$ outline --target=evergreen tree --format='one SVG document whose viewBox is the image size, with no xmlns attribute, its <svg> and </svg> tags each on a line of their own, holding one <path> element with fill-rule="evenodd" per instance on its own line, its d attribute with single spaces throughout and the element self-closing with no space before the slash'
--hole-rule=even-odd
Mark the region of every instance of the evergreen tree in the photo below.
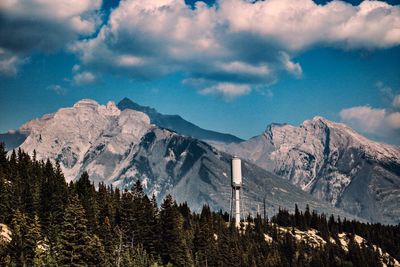
<svg viewBox="0 0 400 267">
<path fill-rule="evenodd" d="M 92 236 L 87 236 L 85 242 L 86 246 L 84 258 L 85 260 L 85 264 L 89 265 L 90 266 L 108 266 L 106 258 L 106 253 L 103 245 L 100 239 L 97 235 L 90 235 Z"/>
<path fill-rule="evenodd" d="M 88 228 L 92 233 L 98 230 L 99 207 L 97 201 L 96 197 L 96 193 L 94 185 L 90 182 L 88 173 L 84 171 L 75 185 L 76 191 L 82 204 L 85 211 L 86 217 L 88 221 Z"/>
<path fill-rule="evenodd" d="M 167 195 L 161 207 L 160 217 L 161 227 L 161 253 L 162 259 L 164 263 L 171 263 L 175 266 L 192 266 L 192 261 L 189 250 L 189 247 L 185 239 L 185 235 L 183 227 L 183 220 L 182 216 L 179 211 L 176 204 L 173 200 L 171 195 Z"/>
<path fill-rule="evenodd" d="M 71 182 L 68 188 L 58 162 L 53 165 L 49 160 L 45 162 L 32 159 L 21 150 L 15 151 L 7 158 L 4 149 L 0 144 L 0 217 L 1 229 L 6 229 L 0 236 L 0 266 L 160 266 L 161 261 L 169 266 L 352 266 L 394 266 L 394 259 L 383 259 L 374 245 L 400 260 L 400 225 L 369 224 L 352 220 L 341 219 L 310 211 L 308 205 L 304 213 L 296 206 L 293 214 L 281 209 L 270 221 L 248 216 L 246 224 L 242 224 L 240 229 L 227 224 L 228 214 L 221 212 L 213 213 L 207 205 L 203 207 L 201 214 L 193 213 L 186 203 L 177 205 L 170 195 L 165 199 L 159 212 L 154 195 L 150 200 L 145 194 L 140 181 L 136 182 L 131 192 L 125 191 L 122 196 L 118 188 L 114 189 L 101 183 L 97 191 L 86 173 L 77 183 Z M 311 226 L 327 242 L 320 246 L 315 246 L 292 237 L 297 228 L 308 229 Z M 341 247 L 338 233 L 348 232 L 350 240 L 346 251 Z M 364 238 L 365 242 L 360 244 L 353 239 L 356 234 Z M 9 228 L 12 234 L 6 233 Z"/>
<path fill-rule="evenodd" d="M 12 186 L 9 179 L 8 179 L 4 173 L 5 169 L 0 169 L 0 223 L 6 223 L 10 222 L 12 213 Z"/>
<path fill-rule="evenodd" d="M 121 200 L 119 211 L 119 217 L 117 221 L 119 221 L 120 227 L 120 233 L 122 237 L 123 243 L 124 245 L 129 246 L 133 249 L 134 236 L 133 238 L 132 226 L 134 223 L 133 207 L 133 203 L 132 194 L 126 190 L 125 191 L 122 195 Z"/>
<path fill-rule="evenodd" d="M 84 210 L 77 195 L 72 195 L 67 206 L 65 210 L 64 219 L 61 228 L 58 250 L 58 260 L 60 265 L 78 266 L 85 265 L 88 260 L 85 256 L 87 256 L 86 252 L 88 244 L 88 237 L 86 224 L 87 222 Z"/>
<path fill-rule="evenodd" d="M 32 266 L 39 261 L 39 259 L 43 256 L 44 252 L 43 250 L 44 248 L 40 246 L 41 240 L 42 242 L 41 232 L 41 228 L 39 218 L 37 215 L 34 215 L 29 224 L 27 234 L 27 262 L 28 266 Z"/>
<path fill-rule="evenodd" d="M 11 254 L 12 262 L 18 266 L 28 266 L 28 255 L 32 248 L 28 242 L 28 224 L 27 220 L 26 215 L 17 209 L 14 213 L 11 224 L 12 238 L 10 246 L 10 250 Z"/>
<path fill-rule="evenodd" d="M 215 261 L 216 241 L 214 237 L 212 213 L 211 212 L 209 206 L 203 206 L 202 212 L 201 212 L 199 224 L 196 228 L 193 243 L 194 251 L 194 255 L 195 261 L 197 266 L 215 266 Z"/>
<path fill-rule="evenodd" d="M 110 222 L 108 218 L 109 217 L 106 217 L 103 222 L 100 226 L 99 232 L 99 236 L 104 247 L 104 251 L 106 255 L 109 255 L 109 257 L 105 259 L 105 265 L 110 265 L 113 261 L 111 260 L 112 256 L 115 256 L 117 248 L 117 242 L 116 233 L 114 233 Z"/>
</svg>

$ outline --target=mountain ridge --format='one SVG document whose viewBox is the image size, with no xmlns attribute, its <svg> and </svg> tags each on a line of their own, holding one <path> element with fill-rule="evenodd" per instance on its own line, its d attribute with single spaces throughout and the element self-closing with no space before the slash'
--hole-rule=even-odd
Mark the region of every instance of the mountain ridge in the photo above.
<svg viewBox="0 0 400 267">
<path fill-rule="evenodd" d="M 180 202 L 186 202 L 195 210 L 199 210 L 204 203 L 216 210 L 220 209 L 229 210 L 230 184 L 230 155 L 219 151 L 203 141 L 168 130 L 151 124 L 149 116 L 141 112 L 128 109 L 120 111 L 113 102 L 101 106 L 93 101 L 82 100 L 69 108 L 63 108 L 51 115 L 28 122 L 23 126 L 30 134 L 20 148 L 29 153 L 35 150 L 37 159 L 49 158 L 59 161 L 67 181 L 76 180 L 85 170 L 89 173 L 91 180 L 96 184 L 101 181 L 106 184 L 130 189 L 135 181 L 139 179 L 143 182 L 147 194 L 155 194 L 159 202 L 167 194 L 171 194 Z M 312 209 L 351 218 L 355 217 L 316 199 L 277 176 L 244 160 L 243 165 L 245 211 L 255 212 L 257 205 L 261 205 L 265 196 L 267 204 L 267 214 L 272 215 L 281 207 L 292 210 L 296 202 L 303 210 L 308 203 Z"/>
<path fill-rule="evenodd" d="M 233 135 L 225 133 L 220 133 L 215 131 L 209 130 L 204 129 L 184 119 L 178 115 L 167 115 L 159 113 L 156 109 L 149 107 L 140 105 L 125 97 L 117 105 L 120 110 L 129 109 L 140 111 L 146 114 L 150 117 L 151 123 L 163 128 L 169 129 L 178 133 L 189 136 L 199 139 L 204 140 L 209 140 L 222 142 L 227 143 L 237 143 L 243 141 L 243 140 Z"/>
<path fill-rule="evenodd" d="M 213 144 L 219 149 L 229 153 L 238 155 L 288 180 L 305 191 L 319 199 L 327 201 L 338 207 L 373 221 L 385 218 L 389 221 L 399 222 L 400 212 L 400 207 L 394 203 L 400 201 L 400 148 L 382 143 L 369 140 L 356 132 L 345 124 L 330 121 L 320 116 L 317 116 L 310 120 L 306 120 L 298 127 L 291 125 L 269 125 L 262 134 L 240 143 L 227 145 L 219 144 Z"/>
<path fill-rule="evenodd" d="M 332 122 L 319 115 L 297 127 L 287 124 L 270 124 L 262 134 L 238 143 L 206 142 L 225 153 L 225 174 L 229 173 L 228 154 L 238 155 L 250 164 L 256 164 L 265 171 L 257 171 L 259 176 L 279 176 L 316 198 L 330 203 L 334 206 L 373 222 L 398 223 L 400 216 L 400 167 L 400 148 L 368 140 L 344 124 Z M 156 173 L 165 180 L 171 179 L 171 173 L 186 173 L 178 179 L 186 179 L 189 184 L 186 168 L 183 164 L 185 159 L 199 153 L 198 149 L 212 153 L 212 149 L 205 145 L 184 147 L 184 157 L 172 152 L 174 145 L 201 142 L 195 138 L 153 124 L 149 115 L 137 110 L 126 108 L 121 111 L 115 103 L 109 102 L 105 105 L 99 105 L 96 101 L 82 99 L 72 107 L 62 108 L 58 111 L 30 121 L 20 127 L 20 132 L 26 134 L 27 138 L 20 147 L 31 153 L 35 148 L 39 155 L 61 161 L 67 178 L 74 179 L 84 170 L 90 170 L 92 180 L 96 182 L 106 179 L 107 183 L 129 187 L 131 182 L 139 178 L 145 180 L 152 176 L 153 181 L 157 178 Z M 221 159 L 213 157 L 212 166 L 192 164 L 192 175 L 201 180 L 216 176 L 210 174 Z M 152 134 L 157 137 L 156 150 L 149 146 Z M 164 193 L 178 184 L 163 183 Z M 160 114 L 154 109 L 140 106 L 135 109 L 145 108 L 150 113 Z M 153 193 L 158 190 L 153 183 Z M 258 169 L 252 165 L 253 170 Z"/>
</svg>

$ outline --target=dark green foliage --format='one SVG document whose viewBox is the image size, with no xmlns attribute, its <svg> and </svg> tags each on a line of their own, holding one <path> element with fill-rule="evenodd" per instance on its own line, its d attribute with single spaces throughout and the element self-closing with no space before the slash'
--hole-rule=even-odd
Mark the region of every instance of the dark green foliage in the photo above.
<svg viewBox="0 0 400 267">
<path fill-rule="evenodd" d="M 130 191 L 121 192 L 116 188 L 99 183 L 97 190 L 91 182 L 87 173 L 83 173 L 78 181 L 66 184 L 60 165 L 49 161 L 38 161 L 35 156 L 31 157 L 20 150 L 10 153 L 8 158 L 4 148 L 0 143 L 0 223 L 12 231 L 11 241 L 0 238 L 0 266 L 183 266 L 347 266 L 380 266 L 384 263 L 388 266 L 394 266 L 393 259 L 382 257 L 372 245 L 376 245 L 400 261 L 400 225 L 392 226 L 377 224 L 369 224 L 318 214 L 307 207 L 305 211 L 299 210 L 296 204 L 294 214 L 281 209 L 270 221 L 258 215 L 255 219 L 249 216 L 239 229 L 227 223 L 229 216 L 222 211 L 213 213 L 208 206 L 204 206 L 200 214 L 193 213 L 186 203 L 177 205 L 170 195 L 166 197 L 159 210 L 154 196 L 148 198 L 140 181 L 136 182 Z M 317 246 L 310 244 L 309 241 L 296 239 L 293 235 L 298 230 L 305 231 L 314 228 L 327 244 Z M 339 245 L 345 231 L 350 244 L 346 250 Z M 365 238 L 365 243 L 360 245 L 355 240 L 355 235 Z"/>
<path fill-rule="evenodd" d="M 173 200 L 171 195 L 167 195 L 167 196 L 161 206 L 160 216 L 161 232 L 161 248 L 160 246 L 161 252 L 162 260 L 165 264 L 170 263 L 177 266 L 192 266 L 192 261 L 189 249 L 185 235 L 183 224 L 184 220 L 182 214 L 180 213 L 176 204 Z"/>
<path fill-rule="evenodd" d="M 13 253 L 12 257 L 16 265 L 21 266 L 27 266 L 28 260 L 28 254 L 30 250 L 28 239 L 28 224 L 26 215 L 18 209 L 14 212 L 11 223 L 12 239 L 10 245 L 10 249 Z"/>
<path fill-rule="evenodd" d="M 76 266 L 83 265 L 86 259 L 85 258 L 89 244 L 89 238 L 86 225 L 87 222 L 84 210 L 81 204 L 77 195 L 72 195 L 66 208 L 65 211 L 63 223 L 62 223 L 59 235 L 59 243 L 57 247 L 57 254 L 59 261 L 62 265 Z"/>
<path fill-rule="evenodd" d="M 217 249 L 216 239 L 214 235 L 213 222 L 213 215 L 208 206 L 204 206 L 201 213 L 200 218 L 198 225 L 196 225 L 193 243 L 194 250 L 193 248 L 194 258 L 197 266 L 205 266 L 207 265 L 212 266 L 216 266 L 216 247 Z"/>
<path fill-rule="evenodd" d="M 76 183 L 75 185 L 76 191 L 82 204 L 85 211 L 86 216 L 88 223 L 88 230 L 95 233 L 98 229 L 99 210 L 98 203 L 96 197 L 97 197 L 97 193 L 94 185 L 90 182 L 88 173 L 84 172 Z"/>
</svg>

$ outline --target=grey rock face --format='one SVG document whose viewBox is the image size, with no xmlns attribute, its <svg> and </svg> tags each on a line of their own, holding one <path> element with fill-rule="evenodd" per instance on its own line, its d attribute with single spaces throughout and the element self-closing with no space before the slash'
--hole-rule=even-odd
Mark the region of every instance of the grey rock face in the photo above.
<svg viewBox="0 0 400 267">
<path fill-rule="evenodd" d="M 120 110 L 130 109 L 142 112 L 148 115 L 152 123 L 160 127 L 172 130 L 180 134 L 190 136 L 202 140 L 207 140 L 220 142 L 227 143 L 237 143 L 243 141 L 243 140 L 233 135 L 229 134 L 221 133 L 201 128 L 188 121 L 187 121 L 178 115 L 165 115 L 158 112 L 154 109 L 149 107 L 142 106 L 138 104 L 127 98 L 123 98 L 117 105 Z"/>
<path fill-rule="evenodd" d="M 190 137 L 182 136 L 164 129 L 154 128 L 145 134 L 140 143 L 133 149 L 129 167 L 123 169 L 114 181 L 121 186 L 130 188 L 137 179 L 143 180 L 147 194 L 155 194 L 160 202 L 169 192 L 180 202 L 187 202 L 192 209 L 198 212 L 205 203 L 215 210 L 222 209 L 228 212 L 230 195 L 230 164 L 231 156 L 225 153 L 220 152 L 206 143 Z M 280 207 L 293 210 L 295 202 L 304 209 L 307 204 L 320 212 L 331 213 L 349 217 L 350 215 L 332 207 L 327 203 L 319 201 L 281 178 L 246 161 L 242 163 L 244 184 L 243 191 L 243 210 L 244 214 L 252 213 L 254 215 L 258 205 L 262 209 L 264 197 L 266 199 L 267 213 L 270 216 L 276 213 Z"/>
<path fill-rule="evenodd" d="M 335 123 L 320 117 L 316 117 L 312 120 L 306 121 L 298 127 L 287 125 L 270 125 L 263 134 L 241 143 L 226 145 L 216 144 L 215 146 L 224 151 L 242 156 L 255 164 L 280 176 L 317 198 L 328 202 L 337 207 L 373 222 L 400 223 L 400 148 L 368 140 L 343 124 Z"/>
<path fill-rule="evenodd" d="M 59 160 L 68 182 L 76 179 L 86 170 L 95 183 L 101 182 L 122 188 L 131 188 L 138 178 L 143 182 L 147 194 L 155 194 L 159 203 L 167 194 L 171 194 L 180 202 L 186 201 L 193 210 L 199 211 L 203 204 L 208 204 L 215 210 L 222 209 L 228 212 L 230 195 L 230 155 L 219 151 L 205 142 L 164 129 L 150 123 L 149 117 L 144 113 L 128 109 L 121 111 L 111 102 L 104 106 L 90 100 L 81 100 L 72 107 L 61 109 L 55 113 L 29 122 L 22 127 L 30 134 L 20 147 L 29 153 L 37 151 L 37 158 Z M 330 213 L 351 218 L 352 216 L 334 208 L 328 203 L 318 200 L 281 178 L 251 163 L 243 161 L 243 214 L 254 213 L 258 206 L 262 207 L 263 199 L 266 199 L 268 215 L 273 215 L 280 207 L 292 210 L 296 202 L 303 210 L 307 204 L 320 212 Z"/>
</svg>

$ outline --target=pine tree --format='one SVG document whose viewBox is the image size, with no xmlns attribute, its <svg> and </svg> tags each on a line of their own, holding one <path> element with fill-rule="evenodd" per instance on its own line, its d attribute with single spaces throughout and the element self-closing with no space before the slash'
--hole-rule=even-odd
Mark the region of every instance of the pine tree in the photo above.
<svg viewBox="0 0 400 267">
<path fill-rule="evenodd" d="M 43 175 L 40 187 L 40 208 L 39 213 L 43 231 L 47 236 L 49 240 L 51 248 L 52 250 L 56 242 L 56 238 L 59 228 L 63 221 L 63 215 L 67 199 L 68 201 L 68 191 L 67 186 L 58 161 L 56 164 L 55 170 L 51 162 L 48 159 L 43 167 Z"/>
<path fill-rule="evenodd" d="M 192 261 L 189 250 L 189 247 L 185 239 L 185 235 L 183 227 L 183 220 L 182 216 L 179 211 L 176 204 L 173 200 L 171 195 L 167 195 L 161 207 L 160 217 L 161 227 L 161 253 L 162 259 L 164 263 L 171 263 L 177 266 L 192 266 Z"/>
<path fill-rule="evenodd" d="M 209 206 L 205 205 L 203 208 L 200 216 L 200 220 L 198 225 L 195 231 L 193 243 L 193 247 L 196 263 L 196 265 L 201 266 L 215 266 L 215 261 L 216 241 L 214 237 L 213 226 L 213 220 L 211 212 Z"/>
<path fill-rule="evenodd" d="M 84 171 L 75 185 L 76 190 L 81 202 L 85 210 L 86 217 L 88 221 L 88 228 L 92 233 L 98 230 L 99 207 L 97 201 L 96 197 L 96 193 L 94 185 L 90 182 L 88 173 Z"/>
<path fill-rule="evenodd" d="M 4 169 L 0 169 L 0 223 L 7 223 L 11 220 L 12 208 L 12 185 L 9 180 L 4 173 Z"/>
<path fill-rule="evenodd" d="M 58 260 L 60 265 L 78 266 L 85 265 L 88 260 L 86 257 L 85 259 L 88 242 L 88 237 L 86 223 L 85 213 L 77 195 L 72 195 L 68 204 L 65 210 L 64 219 L 61 228 L 58 250 Z"/>
<path fill-rule="evenodd" d="M 113 189 L 111 188 L 108 189 L 104 183 L 99 183 L 99 184 L 97 196 L 97 200 L 99 209 L 98 217 L 99 223 L 104 222 L 105 218 L 107 217 L 111 225 L 115 223 L 115 207 L 114 202 L 112 197 L 113 195 Z"/>
<path fill-rule="evenodd" d="M 28 243 L 28 224 L 27 220 L 26 215 L 17 209 L 14 213 L 11 224 L 12 238 L 10 246 L 10 250 L 12 254 L 12 258 L 14 263 L 18 266 L 28 266 L 28 262 L 27 258 L 31 248 Z"/>
<path fill-rule="evenodd" d="M 228 229 L 223 220 L 218 220 L 217 234 L 218 238 L 217 242 L 218 246 L 217 250 L 216 263 L 217 266 L 241 266 L 240 254 L 240 250 L 238 246 L 239 235 L 238 230 L 234 225 L 235 224 L 230 224 Z"/>
<path fill-rule="evenodd" d="M 116 255 L 117 246 L 117 242 L 116 233 L 114 233 L 108 217 L 106 217 L 103 222 L 100 226 L 99 232 L 99 236 L 104 247 L 105 255 L 106 255 L 110 256 L 105 259 L 105 265 L 111 265 L 112 261 L 111 258 Z"/>
<path fill-rule="evenodd" d="M 103 245 L 100 239 L 97 235 L 86 236 L 86 241 L 85 254 L 84 256 L 85 260 L 85 264 L 89 265 L 90 266 L 108 266 L 106 259 L 106 253 Z"/>
<path fill-rule="evenodd" d="M 120 225 L 120 233 L 122 237 L 123 243 L 124 245 L 129 246 L 133 249 L 133 235 L 131 226 L 134 224 L 133 205 L 132 194 L 126 190 L 125 191 L 122 195 L 120 203 L 119 216 L 118 220 Z"/>
<path fill-rule="evenodd" d="M 30 222 L 28 227 L 27 238 L 27 260 L 28 266 L 33 266 L 35 262 L 37 262 L 43 255 L 41 254 L 44 254 L 43 247 L 40 246 L 40 241 L 42 240 L 41 233 L 41 228 L 39 218 L 37 215 L 34 215 Z"/>
<path fill-rule="evenodd" d="M 6 174 L 9 173 L 8 164 L 4 143 L 0 142 L 0 223 L 10 222 L 9 221 L 11 213 L 11 188 L 10 181 Z"/>
<path fill-rule="evenodd" d="M 137 180 L 132 189 L 132 216 L 131 223 L 130 227 L 133 239 L 132 246 L 133 248 L 140 244 L 143 244 L 147 229 L 146 225 L 149 223 L 147 216 L 145 216 L 146 209 L 149 208 L 150 203 L 146 195 L 146 200 L 143 187 L 140 181 L 141 180 Z"/>
</svg>

